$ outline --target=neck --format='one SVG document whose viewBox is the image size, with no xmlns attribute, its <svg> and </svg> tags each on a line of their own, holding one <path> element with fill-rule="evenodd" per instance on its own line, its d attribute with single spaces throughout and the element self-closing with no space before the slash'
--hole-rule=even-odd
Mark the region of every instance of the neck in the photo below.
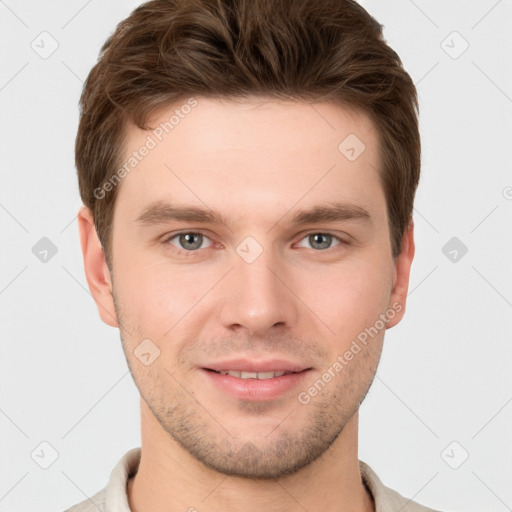
<svg viewBox="0 0 512 512">
<path fill-rule="evenodd" d="M 205 466 L 189 454 L 162 429 L 143 400 L 141 400 L 141 427 L 142 453 L 137 474 L 129 480 L 127 491 L 131 512 L 157 512 L 242 510 L 249 512 L 265 510 L 269 512 L 329 511 L 374 512 L 373 499 L 362 483 L 357 452 L 358 436 L 358 418 L 357 413 L 348 421 L 340 435 L 323 455 L 295 474 L 271 480 L 253 480 L 221 474 Z"/>
</svg>

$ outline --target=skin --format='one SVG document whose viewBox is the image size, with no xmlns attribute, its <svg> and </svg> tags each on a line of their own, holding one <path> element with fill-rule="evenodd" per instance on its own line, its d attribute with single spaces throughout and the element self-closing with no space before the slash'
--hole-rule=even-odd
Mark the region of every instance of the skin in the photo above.
<svg viewBox="0 0 512 512">
<path fill-rule="evenodd" d="M 119 328 L 127 361 L 141 396 L 142 457 L 138 472 L 128 485 L 129 504 L 134 512 L 199 510 L 290 511 L 374 511 L 373 500 L 362 484 L 358 461 L 358 408 L 374 378 L 386 329 L 395 326 L 403 316 L 414 248 L 412 223 L 405 235 L 400 256 L 392 257 L 385 198 L 379 177 L 378 137 L 374 125 L 365 114 L 328 103 L 309 104 L 252 98 L 241 101 L 223 101 L 199 97 L 197 106 L 121 181 L 113 217 L 112 274 L 108 269 L 89 209 L 82 207 L 78 219 L 87 280 L 103 322 Z M 236 398 L 210 383 L 202 368 L 213 362 L 241 356 L 255 361 L 276 358 L 295 361 L 312 368 L 299 386 L 268 401 Z M 207 208 L 223 214 L 228 226 L 173 220 L 145 227 L 135 221 L 146 206 L 156 200 Z M 307 405 L 296 398 L 323 375 L 360 334 L 394 306 L 402 306 L 386 324 Z M 337 201 L 367 209 L 370 218 L 292 225 L 291 220 L 296 211 Z M 351 133 L 365 143 L 365 151 L 354 161 L 349 161 L 337 147 Z M 160 350 L 160 356 L 146 367 L 133 352 L 146 337 Z M 247 236 L 253 237 L 264 251 L 250 264 L 235 251 Z M 144 143 L 148 133 L 128 125 L 125 146 L 126 158 Z M 199 249 L 192 250 L 176 233 L 203 233 Z M 155 114 L 152 127 L 168 119 L 175 106 Z M 326 240 L 308 236 L 327 232 L 336 236 Z"/>
</svg>

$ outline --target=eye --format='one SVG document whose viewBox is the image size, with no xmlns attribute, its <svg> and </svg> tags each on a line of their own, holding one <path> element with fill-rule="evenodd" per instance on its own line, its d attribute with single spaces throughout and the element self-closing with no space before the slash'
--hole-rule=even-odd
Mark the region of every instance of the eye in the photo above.
<svg viewBox="0 0 512 512">
<path fill-rule="evenodd" d="M 313 249 L 321 251 L 333 247 L 332 242 L 335 241 L 337 242 L 335 246 L 343 243 L 343 240 L 333 234 L 320 232 L 311 233 L 302 239 L 307 241 Z"/>
<path fill-rule="evenodd" d="M 173 235 L 164 241 L 176 247 L 182 252 L 194 252 L 199 249 L 203 249 L 208 247 L 203 245 L 205 241 L 209 241 L 209 238 L 204 235 L 204 234 L 196 232 L 184 232 Z M 177 238 L 177 246 L 172 241 Z"/>
</svg>

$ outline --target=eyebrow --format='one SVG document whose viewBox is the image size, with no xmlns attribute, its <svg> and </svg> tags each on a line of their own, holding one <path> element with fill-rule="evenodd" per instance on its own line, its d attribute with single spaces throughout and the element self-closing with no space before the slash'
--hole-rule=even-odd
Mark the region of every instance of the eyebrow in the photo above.
<svg viewBox="0 0 512 512">
<path fill-rule="evenodd" d="M 136 219 L 136 223 L 143 225 L 152 225 L 164 223 L 171 220 L 206 223 L 227 226 L 226 220 L 218 213 L 210 210 L 189 206 L 179 206 L 161 201 L 157 201 L 148 205 Z"/>
<path fill-rule="evenodd" d="M 148 205 L 136 219 L 135 223 L 145 226 L 158 225 L 172 220 L 190 222 L 194 222 L 228 226 L 227 220 L 221 214 L 210 209 L 206 209 L 190 206 L 181 206 L 175 205 L 162 201 L 156 201 Z M 371 217 L 368 211 L 359 205 L 337 202 L 302 210 L 294 214 L 291 221 L 291 225 L 301 225 L 325 222 L 348 221 L 356 221 L 371 222 Z"/>
<path fill-rule="evenodd" d="M 358 205 L 342 203 L 337 202 L 322 206 L 318 206 L 305 210 L 297 212 L 292 218 L 292 224 L 300 225 L 304 224 L 325 222 L 346 221 L 352 220 L 369 222 L 371 219 L 369 212 L 365 209 Z"/>
</svg>

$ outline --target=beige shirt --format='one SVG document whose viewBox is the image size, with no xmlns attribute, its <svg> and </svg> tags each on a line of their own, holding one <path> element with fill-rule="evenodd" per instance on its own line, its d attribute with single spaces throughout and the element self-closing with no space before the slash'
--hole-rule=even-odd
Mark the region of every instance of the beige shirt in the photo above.
<svg viewBox="0 0 512 512">
<path fill-rule="evenodd" d="M 107 486 L 90 498 L 66 510 L 65 512 L 131 512 L 128 502 L 127 489 L 127 480 L 137 472 L 141 454 L 141 448 L 134 448 L 126 453 L 114 468 Z M 405 498 L 393 490 L 385 486 L 369 466 L 363 462 L 359 461 L 363 481 L 373 496 L 375 504 L 375 512 L 436 512 L 431 509 Z"/>
</svg>

